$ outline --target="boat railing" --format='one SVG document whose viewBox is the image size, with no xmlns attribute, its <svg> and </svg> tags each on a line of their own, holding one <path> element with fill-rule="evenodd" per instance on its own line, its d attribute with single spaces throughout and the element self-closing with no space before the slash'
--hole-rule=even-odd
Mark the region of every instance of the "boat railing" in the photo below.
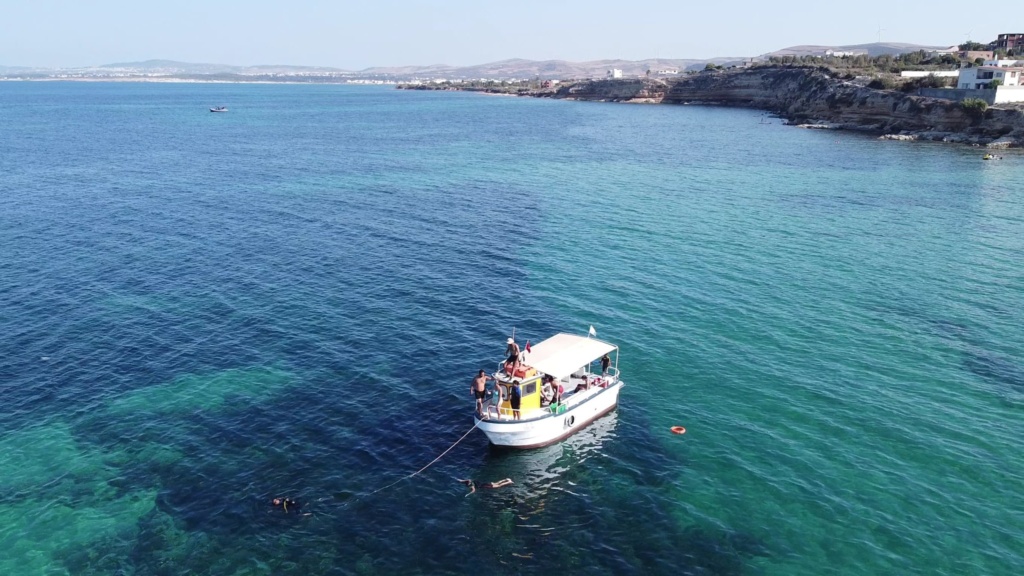
<svg viewBox="0 0 1024 576">
<path fill-rule="evenodd" d="M 573 375 L 569 378 L 574 378 L 578 379 L 587 376 L 591 378 L 612 377 L 613 379 L 617 379 L 619 375 L 619 370 L 615 367 L 610 366 L 605 374 L 598 370 L 592 371 L 590 370 L 591 366 L 585 366 L 579 370 L 573 373 Z"/>
<path fill-rule="evenodd" d="M 612 378 L 610 373 L 606 380 L 602 380 L 602 377 L 594 376 L 589 387 L 578 392 L 574 391 L 567 391 L 560 397 L 559 401 L 548 404 L 541 404 L 539 411 L 552 414 L 559 414 L 572 409 L 597 395 L 603 390 L 617 383 L 617 378 Z M 514 411 L 509 407 L 501 407 L 501 399 L 495 391 L 490 392 L 483 405 L 484 414 L 487 419 L 509 420 L 514 418 Z M 537 409 L 528 409 L 528 411 L 522 411 L 521 416 L 525 419 L 532 419 L 537 418 Z"/>
<path fill-rule="evenodd" d="M 495 389 L 490 389 L 484 401 L 484 412 L 488 417 L 499 418 L 506 417 L 510 418 L 514 416 L 513 411 L 510 407 L 502 407 L 500 393 Z"/>
<path fill-rule="evenodd" d="M 576 405 L 595 395 L 596 393 L 585 393 L 600 388 L 606 388 L 617 383 L 619 379 L 619 370 L 615 367 L 609 367 L 607 373 L 590 372 L 588 367 L 584 367 L 573 376 L 557 382 L 566 388 L 559 401 L 541 405 L 542 410 L 554 413 L 571 409 Z M 484 414 L 491 419 L 513 419 L 514 411 L 509 407 L 502 407 L 498 389 L 488 389 L 488 394 L 483 403 Z M 498 375 L 503 375 L 504 361 L 498 363 L 498 368 L 494 375 L 497 380 Z M 573 388 L 583 382 L 587 383 L 587 389 L 576 392 Z"/>
<path fill-rule="evenodd" d="M 512 377 L 504 372 L 505 362 L 501 360 L 498 364 L 497 368 L 493 374 L 495 377 L 501 374 L 504 374 L 509 377 Z M 619 371 L 617 367 L 610 366 L 606 375 L 615 379 L 618 379 L 619 375 Z M 583 368 L 583 373 L 595 377 L 602 377 L 602 372 L 590 372 L 587 366 Z M 522 365 L 529 367 L 528 363 Z"/>
<path fill-rule="evenodd" d="M 485 411 L 484 413 L 488 419 L 500 419 L 504 416 L 511 416 L 511 409 L 502 409 L 499 405 L 493 404 L 487 404 L 485 407 Z"/>
</svg>

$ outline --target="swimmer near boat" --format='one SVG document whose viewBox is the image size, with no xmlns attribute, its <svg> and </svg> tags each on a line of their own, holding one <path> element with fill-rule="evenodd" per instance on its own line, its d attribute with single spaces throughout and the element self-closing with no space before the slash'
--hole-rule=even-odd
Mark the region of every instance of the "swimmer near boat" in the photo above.
<svg viewBox="0 0 1024 576">
<path fill-rule="evenodd" d="M 288 497 L 280 497 L 272 499 L 271 503 L 274 508 L 281 509 L 285 513 L 298 513 L 300 510 L 302 505 L 297 501 Z"/>
<path fill-rule="evenodd" d="M 469 492 L 465 495 L 468 496 L 476 492 L 476 487 L 478 486 L 482 488 L 497 489 L 514 484 L 514 482 L 509 478 L 505 478 L 496 482 L 478 483 L 471 479 L 458 479 L 457 481 L 468 486 Z"/>
</svg>

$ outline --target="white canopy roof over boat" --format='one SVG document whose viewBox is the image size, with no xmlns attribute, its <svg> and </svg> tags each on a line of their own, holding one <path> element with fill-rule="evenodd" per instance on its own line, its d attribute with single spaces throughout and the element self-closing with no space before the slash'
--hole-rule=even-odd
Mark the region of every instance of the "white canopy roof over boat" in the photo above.
<svg viewBox="0 0 1024 576">
<path fill-rule="evenodd" d="M 608 353 L 617 349 L 614 345 L 592 338 L 563 333 L 559 333 L 531 347 L 531 352 L 525 357 L 525 362 L 540 371 L 560 379 L 570 375 L 580 368 Z"/>
</svg>

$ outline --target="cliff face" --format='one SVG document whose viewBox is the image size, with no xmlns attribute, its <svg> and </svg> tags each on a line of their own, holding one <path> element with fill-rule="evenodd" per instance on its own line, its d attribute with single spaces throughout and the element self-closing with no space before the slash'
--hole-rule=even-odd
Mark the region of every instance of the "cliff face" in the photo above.
<svg viewBox="0 0 1024 576">
<path fill-rule="evenodd" d="M 580 82 L 560 86 L 553 94 L 545 94 L 555 98 L 572 99 L 592 101 L 645 103 L 658 103 L 662 102 L 669 87 L 668 83 L 660 80 L 642 79 L 611 79 Z"/>
<path fill-rule="evenodd" d="M 896 91 L 871 89 L 832 77 L 827 71 L 819 69 L 783 67 L 762 67 L 736 71 L 703 72 L 667 83 L 650 80 L 610 80 L 586 82 L 560 87 L 553 97 L 586 100 L 659 102 L 679 104 L 707 104 L 748 107 L 771 111 L 793 123 L 813 124 L 822 127 L 875 131 L 908 139 L 918 138 L 971 143 L 1024 146 L 1024 113 L 1019 109 L 990 108 L 982 114 L 971 115 L 957 102 L 915 96 Z"/>
</svg>

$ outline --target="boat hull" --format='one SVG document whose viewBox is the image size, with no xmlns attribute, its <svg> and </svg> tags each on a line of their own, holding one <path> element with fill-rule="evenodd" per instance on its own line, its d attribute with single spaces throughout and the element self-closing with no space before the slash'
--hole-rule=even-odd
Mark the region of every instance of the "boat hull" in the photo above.
<svg viewBox="0 0 1024 576">
<path fill-rule="evenodd" d="M 619 393 L 623 384 L 618 382 L 580 402 L 570 406 L 562 413 L 552 414 L 546 410 L 547 415 L 521 420 L 476 419 L 476 424 L 487 436 L 491 443 L 497 446 L 524 449 L 541 447 L 558 442 L 570 436 L 617 407 Z"/>
</svg>

